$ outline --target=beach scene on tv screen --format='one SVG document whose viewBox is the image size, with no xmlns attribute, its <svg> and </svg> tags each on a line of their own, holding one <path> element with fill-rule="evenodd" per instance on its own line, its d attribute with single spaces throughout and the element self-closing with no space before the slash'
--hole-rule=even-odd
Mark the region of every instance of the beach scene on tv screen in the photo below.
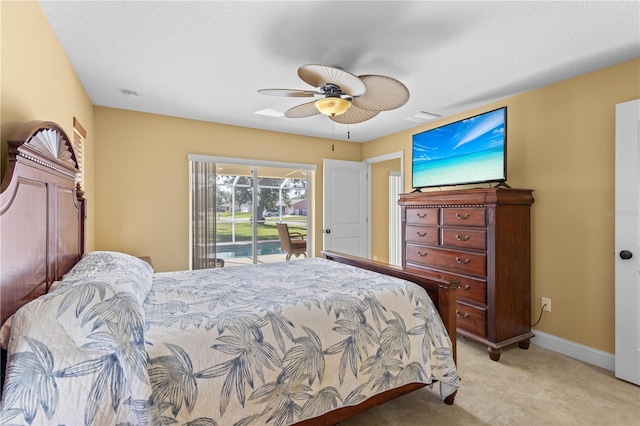
<svg viewBox="0 0 640 426">
<path fill-rule="evenodd" d="M 504 180 L 504 133 L 505 129 L 504 120 L 504 111 L 501 109 L 453 123 L 415 135 L 413 142 L 413 187 L 442 186 L 466 183 L 497 181 Z"/>
</svg>

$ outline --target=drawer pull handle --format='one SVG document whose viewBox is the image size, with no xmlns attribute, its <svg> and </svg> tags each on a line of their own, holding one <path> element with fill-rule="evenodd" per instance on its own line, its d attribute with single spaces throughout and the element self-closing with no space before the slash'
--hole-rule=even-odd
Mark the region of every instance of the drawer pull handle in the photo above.
<svg viewBox="0 0 640 426">
<path fill-rule="evenodd" d="M 456 315 L 458 318 L 465 319 L 469 317 L 471 315 L 468 313 L 461 314 L 457 309 L 456 311 Z"/>
<path fill-rule="evenodd" d="M 417 213 L 415 214 L 419 217 L 417 218 L 424 218 L 428 215 L 425 213 Z"/>
<path fill-rule="evenodd" d="M 467 264 L 471 261 L 470 260 L 469 258 L 466 258 L 463 260 L 458 257 L 455 258 L 455 259 L 458 264 Z"/>
<path fill-rule="evenodd" d="M 467 213 L 463 216 L 462 216 L 458 213 L 456 213 L 455 216 L 457 219 L 462 220 L 468 219 L 470 215 L 471 214 Z"/>
<path fill-rule="evenodd" d="M 456 235 L 456 239 L 459 241 L 467 241 L 470 237 L 469 235 L 459 236 L 461 235 Z"/>
<path fill-rule="evenodd" d="M 420 237 L 425 237 L 427 234 L 427 232 L 423 232 L 417 231 L 416 234 Z"/>
<path fill-rule="evenodd" d="M 459 285 L 458 289 L 463 290 L 468 290 L 470 289 L 470 285 L 468 284 L 463 287 L 460 287 Z"/>
<path fill-rule="evenodd" d="M 418 256 L 422 257 L 426 257 L 428 253 L 426 252 L 422 253 L 424 252 L 417 251 Z"/>
</svg>

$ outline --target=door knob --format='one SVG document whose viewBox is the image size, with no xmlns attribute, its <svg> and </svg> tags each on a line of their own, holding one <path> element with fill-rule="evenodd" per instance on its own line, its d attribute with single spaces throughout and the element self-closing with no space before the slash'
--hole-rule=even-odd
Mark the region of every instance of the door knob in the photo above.
<svg viewBox="0 0 640 426">
<path fill-rule="evenodd" d="M 632 258 L 633 256 L 632 252 L 631 252 L 627 250 L 622 250 L 619 254 L 620 258 L 624 260 L 627 260 Z"/>
<path fill-rule="evenodd" d="M 326 234 L 330 234 L 331 232 L 331 230 L 330 229 L 326 229 L 325 232 Z"/>
</svg>

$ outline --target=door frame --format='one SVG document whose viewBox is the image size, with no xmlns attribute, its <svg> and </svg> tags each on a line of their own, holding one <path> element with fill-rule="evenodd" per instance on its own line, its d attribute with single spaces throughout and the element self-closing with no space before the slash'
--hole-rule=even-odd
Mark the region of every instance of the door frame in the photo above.
<svg viewBox="0 0 640 426">
<path fill-rule="evenodd" d="M 404 185 L 404 151 L 402 150 L 364 159 L 363 161 L 367 166 L 367 172 L 368 176 L 371 176 L 371 168 L 373 164 L 395 159 L 400 159 L 400 172 L 402 181 Z M 367 199 L 368 225 L 367 229 L 368 235 L 367 234 L 368 241 L 367 254 L 368 258 L 371 258 L 371 236 L 372 232 L 371 225 L 372 221 L 371 198 L 372 190 L 371 183 L 371 179 L 368 179 L 367 186 Z"/>
</svg>

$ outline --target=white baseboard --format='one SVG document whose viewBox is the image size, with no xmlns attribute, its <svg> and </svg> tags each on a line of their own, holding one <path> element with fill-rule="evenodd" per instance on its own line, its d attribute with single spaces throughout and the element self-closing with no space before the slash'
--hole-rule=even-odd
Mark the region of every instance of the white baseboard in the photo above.
<svg viewBox="0 0 640 426">
<path fill-rule="evenodd" d="M 536 335 L 531 339 L 531 343 L 576 359 L 611 371 L 615 371 L 615 355 L 590 347 L 564 339 L 536 330 L 531 331 Z"/>
</svg>

